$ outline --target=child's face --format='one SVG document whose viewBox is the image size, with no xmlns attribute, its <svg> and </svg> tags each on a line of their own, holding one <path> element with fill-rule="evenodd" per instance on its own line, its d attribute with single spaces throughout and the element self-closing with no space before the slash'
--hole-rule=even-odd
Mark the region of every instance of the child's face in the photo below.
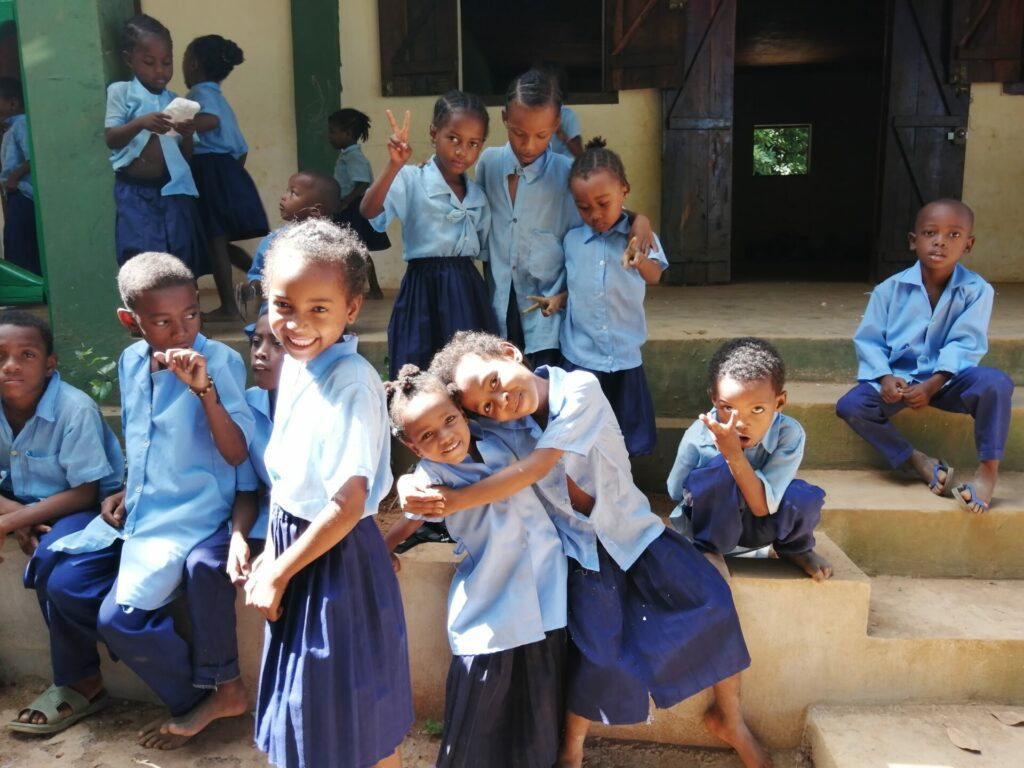
<svg viewBox="0 0 1024 768">
<path fill-rule="evenodd" d="M 963 206 L 944 202 L 934 202 L 925 206 L 918 214 L 914 231 L 908 234 L 909 248 L 915 252 L 923 270 L 946 274 L 951 273 L 962 256 L 971 251 L 975 239 L 972 233 L 972 222 L 970 214 Z"/>
<path fill-rule="evenodd" d="M 476 161 L 481 151 L 486 138 L 484 123 L 478 116 L 458 109 L 451 114 L 447 122 L 440 126 L 431 125 L 430 134 L 435 146 L 436 163 L 446 181 L 450 183 L 459 179 Z"/>
<path fill-rule="evenodd" d="M 182 68 L 182 73 L 187 87 L 191 88 L 198 83 L 203 81 L 204 77 L 195 58 L 191 44 L 186 50 L 183 57 Z"/>
<path fill-rule="evenodd" d="M 289 179 L 287 189 L 280 199 L 279 210 L 282 220 L 300 222 L 315 216 L 323 215 L 323 203 L 320 199 L 317 187 L 309 177 L 302 173 L 292 174 Z"/>
<path fill-rule="evenodd" d="M 337 266 L 308 261 L 301 252 L 285 252 L 276 254 L 267 293 L 269 305 L 269 323 L 274 336 L 281 342 L 286 353 L 297 360 L 310 361 L 341 339 L 347 326 L 355 321 L 362 304 L 362 295 L 350 297 Z"/>
<path fill-rule="evenodd" d="M 281 342 L 272 335 L 268 314 L 259 316 L 255 324 L 255 329 L 250 338 L 250 364 L 255 384 L 263 390 L 277 390 L 282 365 L 285 355 Z"/>
<path fill-rule="evenodd" d="M 173 64 L 172 47 L 169 41 L 158 35 L 145 35 L 137 41 L 132 50 L 124 52 L 124 60 L 145 88 L 154 93 L 160 93 L 165 89 L 173 74 Z"/>
<path fill-rule="evenodd" d="M 718 378 L 712 400 L 720 423 L 727 423 L 731 414 L 735 412 L 735 430 L 739 434 L 741 446 L 745 449 L 756 446 L 764 437 L 771 425 L 776 412 L 784 407 L 786 400 L 786 392 L 776 393 L 771 379 L 765 378 L 748 381 L 740 381 L 728 376 Z"/>
<path fill-rule="evenodd" d="M 606 232 L 618 221 L 622 213 L 625 198 L 629 191 L 629 185 L 625 184 L 614 174 L 607 170 L 596 170 L 587 177 L 574 177 L 571 182 L 570 189 L 580 215 L 584 222 L 597 232 Z"/>
<path fill-rule="evenodd" d="M 118 316 L 123 325 L 144 338 L 153 350 L 161 352 L 171 349 L 188 348 L 192 347 L 199 332 L 201 323 L 198 293 L 194 285 L 179 285 L 147 291 L 139 298 L 133 310 L 119 309 Z"/>
<path fill-rule="evenodd" d="M 355 139 L 350 131 L 335 124 L 329 122 L 329 126 L 328 136 L 329 142 L 334 149 L 341 150 L 355 143 Z"/>
<path fill-rule="evenodd" d="M 454 382 L 460 393 L 460 404 L 468 410 L 498 421 L 510 421 L 535 413 L 539 408 L 541 396 L 538 386 L 538 377 L 522 363 L 522 355 L 515 346 L 508 344 L 503 346 L 502 357 L 485 358 L 475 354 L 465 355 L 455 369 Z"/>
<path fill-rule="evenodd" d="M 416 455 L 438 463 L 458 464 L 466 457 L 470 447 L 470 432 L 467 420 L 461 409 L 445 394 L 438 392 L 430 392 L 417 395 L 406 406 L 404 416 L 403 441 Z"/>
<path fill-rule="evenodd" d="M 20 100 L 13 98 L 0 100 L 0 122 L 4 121 L 15 115 L 20 114 L 24 111 Z"/>
<path fill-rule="evenodd" d="M 10 325 L 2 325 L 0 329 L 0 399 L 13 403 L 37 403 L 45 390 L 49 378 L 55 370 L 57 362 L 56 356 L 47 352 L 41 333 L 36 328 Z"/>
<path fill-rule="evenodd" d="M 507 131 L 508 139 L 514 154 L 522 166 L 530 165 L 545 152 L 560 126 L 560 114 L 553 104 L 544 105 L 539 107 L 528 107 L 517 102 L 512 102 L 502 112 L 502 119 Z"/>
</svg>

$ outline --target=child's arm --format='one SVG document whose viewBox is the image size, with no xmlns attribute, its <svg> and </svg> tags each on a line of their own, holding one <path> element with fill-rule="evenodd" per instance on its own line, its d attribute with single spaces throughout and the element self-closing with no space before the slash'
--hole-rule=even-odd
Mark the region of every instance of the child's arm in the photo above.
<svg viewBox="0 0 1024 768">
<path fill-rule="evenodd" d="M 739 490 L 752 513 L 759 517 L 767 516 L 770 512 L 764 483 L 757 475 L 743 452 L 738 433 L 735 429 L 735 412 L 731 412 L 728 422 L 723 424 L 710 414 L 701 414 L 700 419 L 714 437 L 716 445 L 726 461 Z"/>
<path fill-rule="evenodd" d="M 410 112 L 406 111 L 403 127 L 399 128 L 391 111 L 387 110 L 387 116 L 393 133 L 388 141 L 389 163 L 368 188 L 360 205 L 360 212 L 366 219 L 372 219 L 384 212 L 384 203 L 391 186 L 401 169 L 412 156 L 412 149 L 408 143 L 410 120 Z"/>
<path fill-rule="evenodd" d="M 857 380 L 862 381 L 877 381 L 884 386 L 882 379 L 893 375 L 889 361 L 891 349 L 886 339 L 886 333 L 889 321 L 888 308 L 892 300 L 892 288 L 887 281 L 875 287 L 870 296 L 867 307 L 853 339 L 858 362 Z"/>
<path fill-rule="evenodd" d="M 15 190 L 22 178 L 30 172 L 30 161 L 25 161 L 12 170 L 5 184 L 6 189 L 11 190 Z"/>
<path fill-rule="evenodd" d="M 670 497 L 677 502 L 682 500 L 685 482 L 691 472 L 700 464 L 700 436 L 705 428 L 699 419 L 687 428 L 680 442 L 674 463 L 667 479 L 667 490 Z"/>
<path fill-rule="evenodd" d="M 156 134 L 165 134 L 173 127 L 173 123 L 169 115 L 163 112 L 152 112 L 140 116 L 124 124 L 105 128 L 105 140 L 109 149 L 118 150 L 128 145 L 141 131 L 146 130 Z"/>
<path fill-rule="evenodd" d="M 226 568 L 229 577 L 234 584 L 244 583 L 250 574 L 250 553 L 247 538 L 258 515 L 258 493 L 254 491 L 237 491 L 233 505 L 231 523 L 232 530 Z"/>
<path fill-rule="evenodd" d="M 22 528 L 29 528 L 61 518 L 69 514 L 87 509 L 97 503 L 99 490 L 99 481 L 92 481 L 54 494 L 33 504 L 23 505 L 17 502 L 5 499 L 0 507 L 0 537 Z"/>
<path fill-rule="evenodd" d="M 423 525 L 424 520 L 413 519 L 403 515 L 400 519 L 393 524 L 384 537 L 384 541 L 389 553 L 393 553 L 395 548 L 409 537 Z"/>
<path fill-rule="evenodd" d="M 365 194 L 369 187 L 369 182 L 357 182 L 352 191 L 341 199 L 338 210 L 342 211 L 348 208 L 354 200 L 358 199 Z"/>
<path fill-rule="evenodd" d="M 195 131 L 201 134 L 218 128 L 220 123 L 219 117 L 214 114 L 200 112 L 194 117 L 192 121 Z"/>
<path fill-rule="evenodd" d="M 650 219 L 646 216 L 638 213 L 626 211 L 628 219 L 631 224 L 628 236 L 631 242 L 635 237 L 637 244 L 637 249 L 640 254 L 646 255 L 651 249 L 655 247 L 655 238 Z"/>
</svg>

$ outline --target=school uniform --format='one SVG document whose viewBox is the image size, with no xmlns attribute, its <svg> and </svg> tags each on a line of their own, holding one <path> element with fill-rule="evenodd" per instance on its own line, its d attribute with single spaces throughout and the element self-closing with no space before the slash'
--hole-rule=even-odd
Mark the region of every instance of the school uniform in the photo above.
<svg viewBox="0 0 1024 768">
<path fill-rule="evenodd" d="M 14 190 L 6 190 L 6 182 L 17 167 L 31 160 L 30 138 L 25 114 L 19 114 L 6 119 L 7 128 L 0 146 L 0 185 L 4 190 L 7 201 L 5 212 L 4 240 L 4 259 L 36 274 L 41 274 L 36 227 L 33 186 L 30 172 L 22 176 Z"/>
<path fill-rule="evenodd" d="M 116 530 L 98 517 L 82 530 L 55 543 L 51 549 L 67 554 L 56 563 L 47 588 L 52 605 L 51 640 L 56 685 L 69 684 L 99 671 L 96 641 L 102 638 L 113 656 L 121 659 L 147 683 L 176 717 L 192 709 L 206 693 L 192 686 L 189 644 L 175 632 L 168 605 L 179 593 L 187 553 L 216 531 L 228 519 L 235 494 L 235 468 L 226 462 L 215 446 L 200 400 L 170 369 L 151 371 L 151 347 L 143 340 L 124 350 L 118 364 L 122 401 L 122 420 L 128 463 L 123 526 Z M 248 441 L 254 422 L 243 397 L 245 370 L 239 355 L 225 345 L 198 335 L 192 348 L 204 355 L 220 401 Z"/>
<path fill-rule="evenodd" d="M 395 218 L 402 221 L 404 259 L 407 265 L 388 326 L 388 350 L 390 378 L 394 379 L 403 364 L 412 363 L 424 369 L 428 368 L 433 355 L 460 330 L 476 330 L 497 333 L 497 324 L 488 301 L 485 284 L 472 259 L 481 257 L 490 226 L 490 214 L 484 193 L 480 186 L 467 178 L 465 198 L 460 201 L 442 176 L 432 156 L 423 166 L 406 165 L 400 170 L 386 196 L 383 211 L 369 222 L 377 232 L 384 232 Z"/>
<path fill-rule="evenodd" d="M 275 238 L 289 227 L 292 224 L 287 224 L 273 230 L 260 240 L 255 251 L 250 269 L 247 273 L 247 281 L 250 283 L 258 281 L 262 282 L 267 253 Z"/>
<path fill-rule="evenodd" d="M 564 717 L 564 682 L 567 563 L 558 534 L 532 486 L 504 500 L 460 512 L 446 519 L 449 532 L 457 544 L 455 553 L 465 555 L 457 567 L 449 590 L 447 628 L 453 656 L 446 683 L 445 725 L 436 765 L 448 768 L 488 765 L 551 767 L 557 758 L 560 728 Z M 423 483 L 459 488 L 482 480 L 519 458 L 496 433 L 504 429 L 495 423 L 469 423 L 482 463 L 469 456 L 454 466 L 423 460 L 414 474 Z"/>
<path fill-rule="evenodd" d="M 560 130 L 571 140 L 582 135 L 581 123 L 576 113 L 572 108 L 562 105 L 560 113 Z M 552 138 L 550 144 L 551 150 L 556 154 L 567 157 L 571 162 L 575 158 L 567 144 L 561 140 L 556 133 Z"/>
<path fill-rule="evenodd" d="M 368 766 L 395 752 L 413 721 L 406 629 L 399 589 L 383 539 L 372 517 L 391 486 L 389 425 L 383 388 L 376 370 L 356 352 L 357 340 L 350 335 L 306 364 L 286 357 L 279 386 L 274 429 L 265 456 L 271 491 L 270 537 L 276 552 L 283 552 L 297 540 L 336 493 L 352 477 L 366 478 L 366 503 L 361 521 L 338 543 L 293 577 L 282 599 L 282 618 L 267 624 L 256 712 L 256 743 L 273 764 L 293 768 Z"/>
<path fill-rule="evenodd" d="M 565 260 L 562 241 L 568 231 L 582 223 L 569 190 L 570 161 L 548 150 L 526 167 L 521 165 L 507 142 L 504 147 L 485 149 L 478 160 L 476 178 L 486 194 L 491 213 L 491 225 L 486 244 L 487 257 L 485 269 L 489 294 L 501 335 L 523 350 L 535 365 L 558 363 L 559 336 L 563 319 L 562 312 L 545 318 L 540 311 L 522 314 L 532 303 L 528 296 L 552 296 L 565 290 Z M 519 177 L 514 205 L 508 189 L 508 178 L 511 174 Z"/>
<path fill-rule="evenodd" d="M 357 142 L 339 151 L 334 170 L 334 177 L 339 184 L 340 196 L 343 199 L 352 193 L 356 185 L 360 183 L 371 184 L 373 180 L 372 168 Z M 335 223 L 349 226 L 363 241 L 371 252 L 389 248 L 391 244 L 386 232 L 377 232 L 360 212 L 358 208 L 364 196 L 360 195 L 334 217 Z"/>
<path fill-rule="evenodd" d="M 640 349 L 647 337 L 644 303 L 646 283 L 637 269 L 622 267 L 622 255 L 628 246 L 630 226 L 627 215 L 623 214 L 609 232 L 599 233 L 586 224 L 569 231 L 564 242 L 566 260 L 568 295 L 565 320 L 562 326 L 560 340 L 564 369 L 569 370 L 584 369 L 596 376 L 617 417 L 630 457 L 649 454 L 654 450 L 656 439 L 654 406 L 642 364 Z M 647 256 L 664 270 L 669 265 L 656 236 L 655 247 Z"/>
<path fill-rule="evenodd" d="M 179 147 L 180 135 L 157 135 L 168 173 L 161 179 L 149 179 L 130 176 L 125 170 L 142 152 L 153 133 L 143 129 L 122 149 L 113 150 L 110 159 L 115 175 L 114 194 L 117 211 L 115 226 L 115 240 L 117 261 L 120 266 L 137 253 L 150 251 L 167 252 L 179 258 L 198 276 L 209 273 L 202 222 L 196 203 L 198 192 L 188 163 Z M 105 128 L 119 127 L 142 115 L 163 110 L 177 95 L 167 89 L 155 95 L 135 78 L 129 81 L 111 83 L 108 87 Z"/>
<path fill-rule="evenodd" d="M 779 555 L 803 554 L 813 549 L 815 543 L 814 530 L 819 521 L 825 495 L 823 489 L 795 478 L 804 452 L 805 434 L 799 422 L 777 411 L 767 432 L 757 445 L 743 451 L 763 485 L 769 514 L 758 517 L 751 512 L 714 440 L 712 432 L 698 419 L 685 431 L 667 482 L 669 495 L 680 503 L 669 516 L 674 528 L 689 537 L 700 551 L 728 554 L 738 549 L 753 550 L 772 544 Z M 710 417 L 718 418 L 713 408 Z"/>
<path fill-rule="evenodd" d="M 881 400 L 879 378 L 890 374 L 913 384 L 926 380 L 937 371 L 953 375 L 928 404 L 945 411 L 971 414 L 975 421 L 975 440 L 980 460 L 1001 460 L 1009 431 L 1013 382 L 1003 371 L 977 365 L 988 350 L 987 334 L 994 296 L 993 288 L 979 275 L 957 264 L 933 311 L 918 263 L 880 283 L 872 292 L 865 314 L 853 339 L 858 359 L 858 384 L 837 402 L 836 412 L 895 468 L 911 457 L 914 448 L 891 424 L 890 418 L 906 406 L 905 402 L 885 403 Z"/>
<path fill-rule="evenodd" d="M 567 475 L 595 501 L 588 519 L 597 536 L 596 567 L 570 562 L 568 627 L 572 641 L 568 678 L 567 709 L 590 720 L 613 724 L 642 722 L 648 718 L 648 694 L 659 708 L 669 707 L 746 668 L 750 662 L 729 588 L 716 570 L 685 538 L 665 526 L 651 510 L 646 496 L 633 484 L 626 449 L 614 414 L 593 375 L 583 371 L 568 372 L 554 367 L 542 367 L 535 373 L 549 380 L 549 420 L 536 448 L 554 448 L 565 452 L 561 463 Z"/>
<path fill-rule="evenodd" d="M 200 114 L 214 115 L 220 120 L 216 129 L 196 134 L 191 166 L 199 197 L 199 209 L 206 234 L 210 238 L 223 237 L 230 241 L 262 237 L 269 232 L 268 220 L 254 182 L 239 160 L 248 153 L 248 147 L 233 110 L 224 96 L 219 83 L 203 82 L 195 85 L 186 97 L 201 104 Z"/>
</svg>

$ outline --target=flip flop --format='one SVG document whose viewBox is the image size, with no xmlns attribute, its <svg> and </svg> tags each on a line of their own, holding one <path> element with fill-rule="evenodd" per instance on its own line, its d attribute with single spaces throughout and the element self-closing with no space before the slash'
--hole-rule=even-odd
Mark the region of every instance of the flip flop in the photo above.
<svg viewBox="0 0 1024 768">
<path fill-rule="evenodd" d="M 942 460 L 938 460 L 933 470 L 932 478 L 929 484 L 929 489 L 933 492 L 942 483 L 942 493 L 936 495 L 945 496 L 953 495 L 951 491 L 953 484 L 954 469 Z M 938 475 L 940 471 L 944 471 L 946 475 L 944 482 L 939 480 Z"/>
<path fill-rule="evenodd" d="M 91 701 L 70 687 L 52 685 L 27 707 L 20 711 L 36 711 L 42 713 L 47 719 L 47 723 L 26 723 L 15 720 L 6 723 L 8 729 L 16 732 L 40 735 L 49 735 L 59 733 L 85 717 L 97 713 L 108 705 L 110 700 L 105 690 L 101 692 Z M 66 704 L 72 709 L 71 714 L 63 718 L 58 710 L 61 704 Z"/>
<path fill-rule="evenodd" d="M 985 513 L 989 510 L 990 502 L 986 502 L 976 496 L 975 486 L 969 482 L 964 482 L 957 486 L 954 490 L 953 496 L 957 502 L 964 510 L 973 514 Z M 972 503 L 981 507 L 980 512 L 971 508 Z M 967 491 L 969 495 L 969 499 L 964 499 L 962 495 L 962 491 Z"/>
</svg>

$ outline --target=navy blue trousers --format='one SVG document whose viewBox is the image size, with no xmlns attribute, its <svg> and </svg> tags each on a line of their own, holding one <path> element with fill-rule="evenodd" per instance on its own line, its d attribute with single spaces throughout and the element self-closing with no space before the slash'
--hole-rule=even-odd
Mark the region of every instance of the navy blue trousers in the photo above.
<svg viewBox="0 0 1024 768">
<path fill-rule="evenodd" d="M 971 414 L 975 421 L 975 442 L 980 460 L 1001 460 L 1008 436 L 1011 417 L 1011 401 L 1014 385 L 1009 376 L 1003 372 L 989 367 L 977 366 L 965 370 L 953 377 L 929 402 L 930 406 L 949 412 Z M 880 453 L 893 468 L 900 466 L 911 457 L 914 448 L 895 428 L 890 421 L 891 417 L 906 407 L 904 402 L 889 404 L 882 401 L 880 393 L 870 383 L 864 382 L 857 385 L 839 400 L 836 406 L 837 415 Z"/>
<path fill-rule="evenodd" d="M 48 625 L 50 612 L 47 591 L 48 579 L 61 554 L 50 550 L 49 545 L 66 536 L 82 530 L 99 512 L 98 507 L 68 515 L 59 519 L 51 524 L 51 531 L 41 536 L 36 550 L 26 567 L 23 578 L 24 586 L 28 589 L 34 589 L 44 618 Z"/>
<path fill-rule="evenodd" d="M 4 248 L 4 259 L 37 275 L 41 275 L 41 270 L 36 227 L 34 201 L 17 190 L 8 190 L 7 195 L 6 218 L 3 236 Z"/>
<path fill-rule="evenodd" d="M 207 693 L 192 686 L 189 646 L 175 630 L 168 605 L 152 611 L 122 607 L 115 602 L 121 542 L 117 541 L 109 547 L 95 552 L 59 556 L 48 578 L 47 590 L 50 613 L 50 646 L 55 685 L 68 685 L 98 673 L 101 665 L 96 643 L 103 640 L 113 658 L 122 660 L 152 689 L 168 708 L 172 716 L 180 716 L 194 708 Z"/>
<path fill-rule="evenodd" d="M 692 497 L 691 514 L 694 544 L 700 551 L 727 554 L 738 547 L 756 549 L 772 544 L 779 555 L 795 555 L 811 551 L 815 544 L 814 531 L 820 520 L 825 494 L 822 488 L 794 479 L 785 491 L 775 514 L 759 517 L 750 511 L 723 457 L 719 454 L 705 467 L 693 470 L 686 479 L 686 487 Z"/>
<path fill-rule="evenodd" d="M 137 254 L 150 251 L 165 252 L 178 257 L 198 277 L 210 273 L 202 223 L 196 199 L 180 194 L 163 196 L 160 190 L 167 180 L 141 180 L 117 174 L 114 187 L 114 196 L 116 205 L 115 240 L 117 262 L 120 266 Z"/>
</svg>

